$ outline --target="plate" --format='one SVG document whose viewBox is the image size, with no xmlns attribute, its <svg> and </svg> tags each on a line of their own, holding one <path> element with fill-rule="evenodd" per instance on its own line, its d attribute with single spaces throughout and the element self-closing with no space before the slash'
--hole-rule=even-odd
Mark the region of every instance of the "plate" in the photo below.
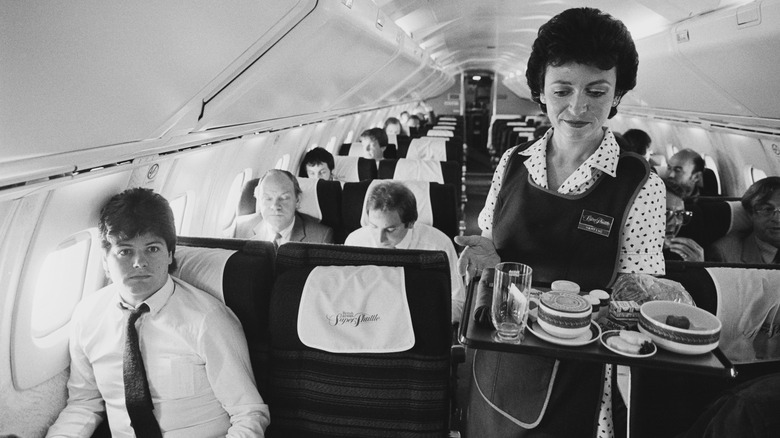
<svg viewBox="0 0 780 438">
<path fill-rule="evenodd" d="M 653 349 L 650 353 L 644 354 L 632 354 L 618 350 L 608 345 L 606 341 L 609 338 L 613 336 L 619 336 L 620 330 L 610 330 L 603 333 L 600 337 L 600 341 L 602 345 L 614 353 L 629 357 L 636 358 L 643 358 L 653 356 L 657 351 L 657 346 L 651 341 Z"/>
<path fill-rule="evenodd" d="M 551 343 L 566 346 L 580 346 L 590 344 L 600 337 L 601 333 L 601 329 L 595 322 L 591 321 L 590 332 L 584 334 L 578 337 L 569 339 L 561 338 L 551 335 L 539 326 L 538 322 L 534 322 L 528 325 L 528 330 L 537 337 Z"/>
</svg>

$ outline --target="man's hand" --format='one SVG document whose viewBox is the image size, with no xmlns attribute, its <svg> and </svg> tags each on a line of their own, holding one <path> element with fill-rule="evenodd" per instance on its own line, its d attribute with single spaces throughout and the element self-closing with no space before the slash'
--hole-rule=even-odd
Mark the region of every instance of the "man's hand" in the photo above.
<svg viewBox="0 0 780 438">
<path fill-rule="evenodd" d="M 684 261 L 689 261 L 700 262 L 704 261 L 704 250 L 699 244 L 690 238 L 680 237 L 673 237 L 675 238 L 668 239 L 669 249 L 673 252 L 681 256 Z"/>
<path fill-rule="evenodd" d="M 482 236 L 455 236 L 455 243 L 466 247 L 460 255 L 458 266 L 460 275 L 466 275 L 466 284 L 470 283 L 471 279 L 485 268 L 492 268 L 501 261 L 492 240 Z"/>
</svg>

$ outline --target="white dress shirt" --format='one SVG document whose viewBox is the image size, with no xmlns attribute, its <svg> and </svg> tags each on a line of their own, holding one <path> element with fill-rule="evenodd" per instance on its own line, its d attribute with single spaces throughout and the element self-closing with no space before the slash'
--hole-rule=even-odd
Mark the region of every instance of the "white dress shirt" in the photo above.
<svg viewBox="0 0 780 438">
<path fill-rule="evenodd" d="M 254 230 L 256 234 L 252 239 L 265 241 L 274 242 L 276 238 L 276 231 L 272 230 L 270 225 L 267 221 L 263 221 L 256 226 Z M 277 243 L 280 245 L 290 241 L 293 228 L 297 219 L 297 215 L 296 214 L 290 224 L 279 232 L 281 236 Z"/>
<path fill-rule="evenodd" d="M 451 293 L 452 297 L 451 316 L 453 322 L 460 322 L 465 299 L 465 289 L 463 279 L 459 274 L 458 267 L 458 257 L 451 240 L 441 231 L 431 226 L 419 223 L 415 223 L 412 228 L 395 248 L 401 249 L 439 250 L 446 252 L 449 262 L 451 281 Z M 368 247 L 379 247 L 368 227 L 362 227 L 352 232 L 345 240 L 345 245 Z"/>
<path fill-rule="evenodd" d="M 165 285 L 145 301 L 151 310 L 141 316 L 137 324 L 140 348 L 145 366 L 156 417 L 164 437 L 262 437 L 269 422 L 269 411 L 256 389 L 244 333 L 238 320 L 231 310 L 214 297 L 170 275 Z M 89 437 L 101 420 L 102 412 L 106 411 L 113 437 L 135 437 L 125 405 L 123 378 L 123 357 L 126 322 L 132 308 L 121 300 L 116 285 L 110 285 L 85 298 L 75 309 L 70 325 L 70 351 L 71 361 L 67 405 L 48 432 L 47 437 Z"/>
</svg>

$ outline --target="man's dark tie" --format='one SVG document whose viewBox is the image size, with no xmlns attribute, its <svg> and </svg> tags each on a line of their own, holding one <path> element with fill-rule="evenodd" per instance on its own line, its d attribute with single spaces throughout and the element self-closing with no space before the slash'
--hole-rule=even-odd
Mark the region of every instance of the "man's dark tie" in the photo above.
<svg viewBox="0 0 780 438">
<path fill-rule="evenodd" d="M 138 334 L 134 324 L 140 316 L 150 309 L 146 303 L 142 303 L 138 308 L 131 313 L 127 321 L 126 338 L 124 353 L 123 372 L 125 392 L 126 407 L 135 433 L 138 438 L 155 437 L 161 437 L 161 432 L 153 411 L 153 405 L 149 389 L 147 378 L 139 345 Z"/>
<path fill-rule="evenodd" d="M 282 236 L 280 233 L 276 233 L 273 242 L 275 250 L 278 250 Z"/>
</svg>

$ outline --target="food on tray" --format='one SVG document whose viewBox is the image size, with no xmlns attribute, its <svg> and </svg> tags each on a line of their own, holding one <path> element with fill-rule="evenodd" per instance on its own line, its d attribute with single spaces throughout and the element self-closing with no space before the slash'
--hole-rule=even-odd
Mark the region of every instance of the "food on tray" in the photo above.
<svg viewBox="0 0 780 438">
<path fill-rule="evenodd" d="M 670 315 L 666 317 L 665 323 L 670 326 L 685 329 L 690 329 L 691 325 L 690 320 L 684 316 Z"/>
<path fill-rule="evenodd" d="M 652 353 L 654 348 L 651 339 L 643 334 L 636 332 L 624 330 L 621 330 L 618 336 L 612 336 L 606 339 L 606 343 L 612 348 L 628 354 L 641 355 Z"/>
</svg>

